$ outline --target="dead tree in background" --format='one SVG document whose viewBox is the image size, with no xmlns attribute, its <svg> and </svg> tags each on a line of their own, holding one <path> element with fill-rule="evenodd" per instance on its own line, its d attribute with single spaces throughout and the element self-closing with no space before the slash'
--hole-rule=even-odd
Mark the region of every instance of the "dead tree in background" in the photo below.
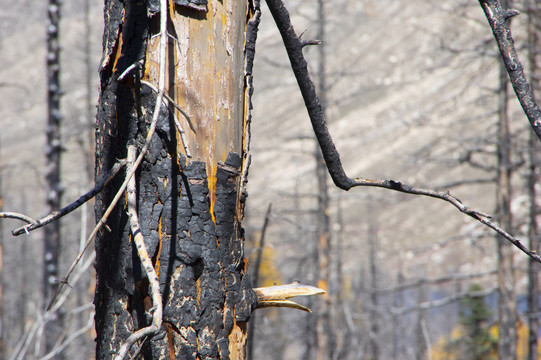
<svg viewBox="0 0 541 360">
<path fill-rule="evenodd" d="M 497 246 L 498 290 L 498 353 L 499 359 L 511 359 L 515 357 L 517 337 L 516 328 L 517 315 L 515 293 L 515 280 L 513 254 L 513 246 L 507 242 L 500 235 L 496 237 Z M 498 95 L 498 113 L 497 136 L 497 162 L 496 213 L 500 224 L 505 231 L 512 232 L 511 197 L 511 140 L 509 127 L 508 102 L 508 87 L 509 81 L 505 66 L 500 61 L 500 77 Z M 508 4 L 505 0 L 502 5 L 507 8 Z"/>
<path fill-rule="evenodd" d="M 393 314 L 392 319 L 392 355 L 394 359 L 398 358 L 403 351 L 402 347 L 403 339 L 402 341 L 403 329 L 403 322 L 401 318 Z M 396 308 L 400 308 L 404 306 L 404 291 L 400 288 L 404 283 L 404 276 L 401 270 L 399 270 L 396 277 L 397 279 L 397 289 L 393 291 L 392 298 L 392 306 Z"/>
<path fill-rule="evenodd" d="M 265 244 L 265 237 L 268 225 L 270 220 L 272 208 L 272 204 L 269 202 L 265 216 L 261 231 L 259 242 L 257 248 L 257 253 L 256 257 L 252 282 L 254 287 L 258 287 L 259 276 L 262 260 L 263 251 Z M 250 360 L 255 359 L 254 354 L 254 335 L 255 330 L 256 318 L 255 314 L 252 314 L 249 324 L 247 338 L 247 358 Z"/>
<path fill-rule="evenodd" d="M 316 268 L 318 283 L 318 287 L 328 292 L 324 296 L 324 302 L 320 302 L 317 307 L 318 311 L 314 314 L 316 322 L 316 359 L 333 359 L 336 348 L 335 330 L 332 324 L 332 305 L 333 307 L 332 295 L 329 289 L 331 282 L 331 251 L 330 210 L 329 191 L 327 181 L 328 174 L 320 147 L 316 140 L 314 155 L 315 154 L 317 186 L 317 218 L 316 222 L 317 226 L 316 234 L 317 248 L 317 255 Z M 317 42 L 321 43 L 317 46 L 318 54 L 318 92 L 323 113 L 326 112 L 327 95 L 326 86 L 326 80 L 325 29 L 326 24 L 324 0 L 318 0 L 318 27 Z"/>
<path fill-rule="evenodd" d="M 61 0 L 50 0 L 48 5 L 47 42 L 47 93 L 48 117 L 46 129 L 46 170 L 45 174 L 47 187 L 47 213 L 51 213 L 60 209 L 60 203 L 63 190 L 60 177 L 61 154 L 62 150 L 61 141 L 61 124 L 62 116 L 60 110 L 60 100 L 62 93 L 60 82 L 60 55 L 59 32 L 61 13 Z M 43 293 L 44 302 L 51 298 L 58 288 L 58 267 L 61 248 L 61 230 L 59 220 L 44 229 Z M 52 351 L 62 332 L 63 323 L 61 314 L 57 313 L 56 317 L 49 322 L 45 329 L 45 353 Z"/>
<path fill-rule="evenodd" d="M 369 343 L 369 354 L 371 360 L 379 360 L 379 349 L 378 342 L 379 336 L 378 295 L 377 291 L 378 287 L 377 250 L 377 230 L 375 225 L 371 222 L 369 225 L 367 240 L 368 240 L 368 256 L 370 284 L 370 312 L 369 319 L 370 323 L 369 338 L 368 345 Z"/>
<path fill-rule="evenodd" d="M 537 198 L 538 192 L 536 188 L 539 170 L 537 153 L 540 149 L 538 139 L 533 132 L 530 132 L 528 147 L 528 161 L 529 167 L 527 177 L 527 183 L 529 202 L 529 224 L 528 229 L 529 247 L 535 251 L 539 251 L 539 231 L 537 217 L 539 211 L 537 203 Z M 534 97 L 539 87 L 539 79 L 540 73 L 538 64 L 537 55 L 541 47 L 540 39 L 541 29 L 541 12 L 540 6 L 537 1 L 527 0 L 526 5 L 528 19 L 527 32 L 528 65 L 530 74 L 529 79 Z M 534 261 L 528 260 L 528 291 L 527 295 L 528 309 L 528 360 L 534 360 L 538 359 L 539 308 L 539 272 L 538 265 Z"/>
</svg>

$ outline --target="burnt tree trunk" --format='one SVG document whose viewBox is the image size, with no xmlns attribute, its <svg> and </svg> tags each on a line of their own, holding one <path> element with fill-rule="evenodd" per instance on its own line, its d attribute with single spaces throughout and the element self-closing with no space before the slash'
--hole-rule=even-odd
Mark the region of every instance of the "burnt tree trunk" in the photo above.
<svg viewBox="0 0 541 360">
<path fill-rule="evenodd" d="M 144 343 L 141 349 L 145 359 L 244 359 L 246 326 L 253 302 L 250 280 L 246 274 L 241 223 L 245 194 L 243 188 L 249 138 L 251 71 L 259 9 L 247 0 L 209 0 L 208 4 L 204 1 L 169 1 L 167 61 L 166 93 L 191 116 L 194 130 L 176 109 L 164 104 L 161 108 L 155 134 L 151 140 L 149 150 L 136 174 L 138 206 L 141 231 L 158 276 L 163 300 L 163 325 L 158 334 Z M 100 70 L 101 86 L 96 137 L 96 177 L 103 175 L 118 158 L 125 158 L 127 143 L 143 144 L 146 136 L 157 95 L 144 81 L 157 85 L 158 53 L 160 8 L 156 1 L 130 2 L 105 0 L 104 58 Z M 110 359 L 118 350 L 120 345 L 131 333 L 151 323 L 149 286 L 131 239 L 125 200 L 121 200 L 107 222 L 108 229 L 96 239 L 96 259 L 97 285 L 95 298 L 97 342 L 96 359 Z M 96 199 L 97 219 L 102 216 L 123 179 L 119 179 Z M 173 113 L 185 129 L 187 148 L 193 157 L 189 159 L 173 120 Z M 117 77 L 137 61 L 141 64 L 120 81 Z"/>
<path fill-rule="evenodd" d="M 60 53 L 59 34 L 61 1 L 55 0 L 49 0 L 48 9 L 48 20 L 46 33 L 47 49 L 46 61 L 47 67 L 47 109 L 48 115 L 46 129 L 46 170 L 45 175 L 47 187 L 46 212 L 51 213 L 60 209 L 60 203 L 63 190 L 60 178 L 61 152 L 62 152 L 60 130 L 62 117 L 60 111 L 60 100 L 62 92 L 60 84 Z M 58 278 L 58 268 L 61 244 L 60 221 L 56 221 L 44 228 L 43 292 L 43 297 L 45 304 L 57 290 L 59 285 Z M 56 313 L 55 318 L 48 322 L 44 331 L 44 349 L 45 353 L 51 352 L 61 335 L 63 328 L 61 313 Z"/>
<path fill-rule="evenodd" d="M 316 359 L 332 359 L 336 350 L 335 330 L 332 324 L 332 293 L 330 292 L 331 274 L 331 243 L 330 220 L 330 201 L 327 180 L 328 173 L 319 144 L 316 140 L 315 147 L 316 172 L 318 196 L 317 223 L 317 270 L 318 287 L 325 290 L 324 299 L 324 303 L 318 305 L 318 313 L 314 315 L 316 319 L 317 345 Z M 326 113 L 325 109 L 327 101 L 326 81 L 325 36 L 325 27 L 326 23 L 324 1 L 318 0 L 318 38 L 321 42 L 318 47 L 318 93 L 323 112 Z"/>
</svg>

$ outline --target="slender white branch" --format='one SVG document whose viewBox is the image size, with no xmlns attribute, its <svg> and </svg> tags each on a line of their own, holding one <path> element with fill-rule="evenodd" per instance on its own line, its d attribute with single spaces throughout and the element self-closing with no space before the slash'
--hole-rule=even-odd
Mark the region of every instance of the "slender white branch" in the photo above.
<svg viewBox="0 0 541 360">
<path fill-rule="evenodd" d="M 25 222 L 30 223 L 36 222 L 36 220 L 26 215 L 14 212 L 0 212 L 0 218 L 10 218 L 20 220 Z"/>
<path fill-rule="evenodd" d="M 145 247 L 144 240 L 139 228 L 136 207 L 135 178 L 131 179 L 133 174 L 139 165 L 141 159 L 148 148 L 150 138 L 147 136 L 147 141 L 139 156 L 135 162 L 132 161 L 135 157 L 135 147 L 128 146 L 128 162 L 129 170 L 125 182 L 127 188 L 128 208 L 131 229 L 138 253 L 148 278 L 151 290 L 151 295 L 153 303 L 153 309 L 152 314 L 153 318 L 152 325 L 141 329 L 132 334 L 122 343 L 118 353 L 114 357 L 115 360 L 124 360 L 128 354 L 130 349 L 135 342 L 147 336 L 155 334 L 161 327 L 162 321 L 162 300 L 160 291 L 158 278 Z M 153 115 L 152 128 L 152 133 L 156 126 L 160 109 L 165 91 L 165 75 L 167 32 L 168 4 L 167 0 L 160 0 L 160 32 L 159 55 L 159 67 L 158 88 L 159 90 Z"/>
<path fill-rule="evenodd" d="M 137 68 L 137 66 L 141 65 L 142 62 L 141 61 L 131 64 L 122 74 L 121 73 L 117 80 L 120 81 L 124 79 L 132 70 Z"/>
<path fill-rule="evenodd" d="M 153 305 L 152 312 L 153 319 L 152 324 L 135 332 L 126 339 L 122 344 L 118 353 L 114 359 L 122 360 L 127 356 L 129 351 L 135 342 L 147 336 L 155 334 L 161 328 L 163 308 L 158 277 L 146 248 L 143 236 L 140 229 L 137 211 L 137 207 L 136 184 L 135 177 L 132 177 L 127 186 L 127 194 L 128 212 L 130 223 L 130 228 L 137 251 L 145 272 L 148 277 Z M 128 169 L 133 165 L 136 155 L 136 147 L 132 145 L 128 145 Z"/>
</svg>

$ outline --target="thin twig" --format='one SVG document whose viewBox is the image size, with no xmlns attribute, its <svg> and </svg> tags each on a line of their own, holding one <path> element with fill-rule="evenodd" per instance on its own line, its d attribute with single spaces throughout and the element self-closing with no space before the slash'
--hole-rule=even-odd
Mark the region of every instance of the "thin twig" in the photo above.
<svg viewBox="0 0 541 360">
<path fill-rule="evenodd" d="M 175 114 L 172 110 L 173 119 L 179 133 L 181 140 L 183 146 L 187 157 L 192 159 L 192 156 L 188 147 L 187 140 L 185 136 L 185 132 L 182 127 Z M 171 104 L 184 115 L 187 120 L 190 127 L 194 133 L 196 133 L 195 129 L 192 123 L 190 118 L 180 107 L 177 103 L 164 92 L 164 96 L 169 102 Z M 141 80 L 141 84 L 144 84 L 151 88 L 153 91 L 158 92 L 158 91 L 154 85 L 144 80 Z"/>
<path fill-rule="evenodd" d="M 419 311 L 431 309 L 444 306 L 455 302 L 460 300 L 464 298 L 477 298 L 489 296 L 498 290 L 497 286 L 486 290 L 472 292 L 468 291 L 452 295 L 448 297 L 429 301 L 418 304 L 410 307 L 400 308 L 395 308 L 387 309 L 386 313 L 394 316 L 401 315 L 414 311 Z"/>
<path fill-rule="evenodd" d="M 541 259 L 535 252 L 528 249 L 517 239 L 490 221 L 488 215 L 471 209 L 462 204 L 460 200 L 448 192 L 440 192 L 429 189 L 418 188 L 392 180 L 373 180 L 361 178 L 351 178 L 346 174 L 340 159 L 340 155 L 335 146 L 327 126 L 324 113 L 313 83 L 309 74 L 307 64 L 302 51 L 303 45 L 302 41 L 296 34 L 290 19 L 289 13 L 281 0 L 266 0 L 268 6 L 280 32 L 295 76 L 305 103 L 306 108 L 315 134 L 322 152 L 329 173 L 335 185 L 346 191 L 354 187 L 361 186 L 379 187 L 404 193 L 427 196 L 443 200 L 453 205 L 461 212 L 477 220 L 495 231 L 533 259 L 541 263 Z"/>
<path fill-rule="evenodd" d="M 118 76 L 117 81 L 121 81 L 122 80 L 134 69 L 138 68 L 142 63 L 142 61 L 139 61 L 132 64 Z"/>
<path fill-rule="evenodd" d="M 87 323 L 82 327 L 71 333 L 65 340 L 61 342 L 50 352 L 41 358 L 39 360 L 46 360 L 53 359 L 59 354 L 68 346 L 81 336 L 85 334 L 89 331 L 94 327 L 94 311 L 90 311 Z"/>
<path fill-rule="evenodd" d="M 149 281 L 153 306 L 151 311 L 153 318 L 152 324 L 137 331 L 130 335 L 122 344 L 118 353 L 114 358 L 120 360 L 125 358 L 133 345 L 139 340 L 149 335 L 153 335 L 161 328 L 163 308 L 158 277 L 146 248 L 143 236 L 140 229 L 137 211 L 136 182 L 133 176 L 128 183 L 127 190 L 128 216 L 129 216 L 131 232 L 136 246 L 139 257 Z M 136 155 L 136 147 L 131 144 L 128 148 L 128 168 L 132 168 Z"/>
<path fill-rule="evenodd" d="M 22 335 L 13 352 L 7 360 L 16 360 L 24 358 L 21 354 L 25 355 L 27 349 L 29 345 L 29 338 L 33 338 L 34 334 L 37 330 L 36 322 L 31 325 L 29 324 L 25 325 L 24 333 Z"/>
<path fill-rule="evenodd" d="M 24 359 L 27 358 L 26 353 L 31 344 L 34 339 L 37 339 L 35 345 L 36 349 L 40 348 L 39 342 L 45 325 L 55 314 L 67 299 L 73 289 L 70 287 L 60 295 L 55 303 L 55 306 L 42 313 L 38 312 L 37 316 L 38 318 L 32 325 L 26 328 L 21 338 L 9 359 L 14 360 Z M 87 260 L 78 270 L 75 274 L 73 280 L 73 284 L 76 284 L 83 274 L 87 274 L 87 269 L 94 263 L 95 253 L 94 251 Z M 67 313 L 68 314 L 74 315 L 83 310 L 89 309 L 88 304 L 77 309 Z"/>
<path fill-rule="evenodd" d="M 488 184 L 486 183 L 491 184 L 495 183 L 495 178 L 480 178 L 476 179 L 466 179 L 462 180 L 452 181 L 444 185 L 437 186 L 436 189 L 441 190 L 457 187 L 465 185 L 469 185 Z"/>
<path fill-rule="evenodd" d="M 0 212 L 0 218 L 10 218 L 20 220 L 29 223 L 33 223 L 37 221 L 37 220 L 26 215 L 14 212 Z"/>
<path fill-rule="evenodd" d="M 520 13 L 516 10 L 510 9 L 503 9 L 498 0 L 479 0 L 480 4 L 484 11 L 498 45 L 499 49 L 512 85 L 519 101 L 530 123 L 538 138 L 541 139 L 541 110 L 535 101 L 535 99 L 525 75 L 524 70 L 515 48 L 508 20 Z"/>
<path fill-rule="evenodd" d="M 58 290 L 51 300 L 47 308 L 47 312 L 53 313 L 59 309 L 64 304 L 73 288 L 73 287 L 69 286 L 62 294 Z M 83 264 L 75 275 L 72 281 L 72 284 L 75 284 L 81 276 L 90 266 L 94 264 L 95 257 L 96 255 L 94 251 L 93 251 Z"/>
<path fill-rule="evenodd" d="M 175 124 L 179 133 L 183 147 L 188 158 L 192 158 L 192 156 L 188 147 L 187 140 L 185 134 L 185 132 L 182 127 L 177 117 L 174 113 L 175 112 L 171 112 Z"/>
<path fill-rule="evenodd" d="M 469 274 L 454 274 L 437 278 L 422 278 L 416 281 L 408 283 L 402 284 L 392 287 L 381 289 L 365 289 L 370 293 L 375 292 L 379 294 L 386 294 L 394 292 L 403 291 L 408 289 L 420 287 L 422 285 L 440 285 L 444 283 L 451 282 L 455 282 L 470 279 L 488 276 L 495 275 L 497 274 L 497 270 L 491 270 L 491 271 Z"/>
<path fill-rule="evenodd" d="M 190 128 L 194 133 L 195 134 L 197 133 L 195 127 L 192 122 L 190 117 L 168 94 L 164 93 L 164 96 L 170 104 L 174 106 L 186 119 L 188 123 Z M 151 83 L 147 81 L 143 80 L 141 80 L 141 84 L 147 85 L 150 88 L 155 92 L 158 93 L 158 89 Z"/>
<path fill-rule="evenodd" d="M 73 211 L 92 198 L 97 194 L 115 177 L 125 164 L 125 160 L 118 160 L 111 169 L 97 185 L 90 191 L 80 197 L 75 201 L 61 209 L 53 212 L 46 216 L 38 220 L 34 220 L 27 225 L 12 231 L 12 235 L 17 236 L 26 233 L 44 226 L 64 216 Z"/>
<path fill-rule="evenodd" d="M 259 273 L 261 265 L 263 249 L 264 248 L 265 236 L 270 220 L 271 213 L 272 209 L 272 203 L 269 203 L 267 209 L 265 216 L 264 222 L 261 231 L 260 238 L 257 250 L 257 254 L 255 264 L 255 268 L 253 277 L 252 282 L 254 288 L 258 285 L 259 277 Z M 248 358 L 251 359 L 253 358 L 253 353 L 254 341 L 253 343 L 257 316 L 256 318 L 256 313 L 252 313 L 249 323 L 248 327 L 247 344 L 247 350 Z"/>
</svg>

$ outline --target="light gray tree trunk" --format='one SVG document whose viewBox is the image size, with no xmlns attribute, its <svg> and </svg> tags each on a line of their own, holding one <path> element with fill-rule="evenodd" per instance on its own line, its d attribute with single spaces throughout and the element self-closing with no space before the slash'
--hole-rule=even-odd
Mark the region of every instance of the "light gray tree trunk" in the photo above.
<svg viewBox="0 0 541 360">
<path fill-rule="evenodd" d="M 516 344 L 517 340 L 516 325 L 517 316 L 516 310 L 514 265 L 513 256 L 513 246 L 502 237 L 497 236 L 498 297 L 498 327 L 499 331 L 498 348 L 499 359 L 513 359 L 516 355 Z M 500 225 L 507 232 L 512 232 L 511 198 L 511 142 L 509 128 L 508 103 L 508 86 L 509 82 L 507 73 L 502 61 L 500 67 L 500 81 L 497 138 L 497 186 L 496 193 L 497 207 L 496 211 Z M 507 1 L 503 1 L 501 5 L 505 8 L 509 7 Z"/>
</svg>

